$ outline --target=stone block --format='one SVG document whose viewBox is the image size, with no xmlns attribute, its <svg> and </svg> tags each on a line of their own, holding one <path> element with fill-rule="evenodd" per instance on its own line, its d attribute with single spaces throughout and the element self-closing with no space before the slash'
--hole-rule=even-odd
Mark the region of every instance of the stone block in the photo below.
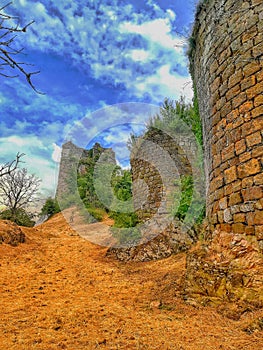
<svg viewBox="0 0 263 350">
<path fill-rule="evenodd" d="M 228 89 L 230 89 L 237 84 L 239 84 L 241 81 L 243 77 L 243 74 L 241 69 L 240 69 L 234 73 L 229 79 L 228 85 Z"/>
<path fill-rule="evenodd" d="M 233 221 L 233 217 L 231 213 L 231 211 L 228 207 L 227 209 L 225 209 L 223 213 L 225 214 L 223 214 L 224 216 L 224 221 L 225 223 L 229 223 Z"/>
<path fill-rule="evenodd" d="M 259 94 L 261 95 L 256 96 L 254 100 L 254 106 L 257 107 L 261 105 L 263 105 L 263 94 Z"/>
<path fill-rule="evenodd" d="M 259 174 L 254 177 L 254 181 L 255 185 L 263 185 L 263 172 Z"/>
<path fill-rule="evenodd" d="M 217 77 L 213 82 L 211 85 L 211 93 L 213 93 L 217 90 L 218 90 L 221 84 L 221 78 L 219 77 Z"/>
<path fill-rule="evenodd" d="M 263 240 L 263 225 L 259 225 L 255 227 L 255 233 L 257 240 Z"/>
<path fill-rule="evenodd" d="M 242 163 L 247 161 L 251 159 L 251 152 L 249 151 L 250 152 L 241 153 L 243 154 L 239 155 L 239 162 Z"/>
<path fill-rule="evenodd" d="M 262 137 L 260 132 L 259 131 L 257 132 L 252 134 L 246 137 L 246 142 L 249 148 L 250 147 L 251 147 L 258 144 L 262 142 Z"/>
<path fill-rule="evenodd" d="M 246 102 L 242 104 L 239 108 L 239 110 L 240 114 L 244 114 L 248 112 L 253 109 L 254 106 L 252 101 L 246 101 Z"/>
<path fill-rule="evenodd" d="M 234 149 L 235 151 L 234 144 L 231 144 L 231 145 L 223 149 L 221 153 L 222 158 L 222 162 L 223 162 L 232 158 L 235 156 Z"/>
<path fill-rule="evenodd" d="M 236 166 L 232 166 L 231 168 L 225 170 L 224 173 L 225 183 L 227 184 L 232 182 L 236 180 L 237 178 L 237 171 Z"/>
<path fill-rule="evenodd" d="M 235 192 L 237 193 L 233 193 L 230 195 L 229 202 L 229 206 L 232 206 L 238 204 L 242 202 L 242 200 L 241 196 L 239 192 Z"/>
<path fill-rule="evenodd" d="M 241 91 L 243 91 L 255 85 L 256 83 L 256 76 L 254 75 L 252 75 L 242 80 L 241 85 Z"/>
<path fill-rule="evenodd" d="M 255 227 L 253 226 L 246 226 L 245 229 L 245 234 L 248 235 L 254 235 L 255 233 Z"/>
<path fill-rule="evenodd" d="M 245 189 L 242 190 L 242 194 L 244 201 L 244 202 L 253 201 L 262 198 L 263 195 L 262 191 L 262 187 L 258 186 L 253 186 L 253 187 Z"/>
<path fill-rule="evenodd" d="M 263 210 L 256 210 L 255 212 L 254 221 L 254 225 L 263 225 Z"/>
<path fill-rule="evenodd" d="M 244 139 L 241 140 L 236 142 L 235 145 L 235 151 L 236 155 L 240 155 L 242 153 L 246 151 L 246 144 Z"/>
<path fill-rule="evenodd" d="M 237 169 L 238 174 L 239 178 L 243 179 L 243 178 L 259 173 L 261 170 L 261 166 L 258 160 L 256 159 L 251 159 L 251 160 L 243 164 L 240 164 Z"/>
<path fill-rule="evenodd" d="M 242 181 L 242 188 L 246 188 L 251 187 L 254 183 L 254 177 L 252 176 L 248 177 L 245 177 Z"/>
<path fill-rule="evenodd" d="M 253 56 L 256 57 L 260 57 L 262 55 L 263 49 L 263 42 L 259 43 L 258 45 L 254 46 L 252 52 L 253 52 Z"/>
<path fill-rule="evenodd" d="M 261 105 L 255 108 L 251 111 L 251 115 L 254 119 L 255 118 L 259 116 L 263 116 L 263 105 Z M 263 86 L 262 87 L 263 89 Z"/>
<path fill-rule="evenodd" d="M 239 94 L 234 98 L 232 100 L 232 108 L 237 108 L 247 100 L 247 96 L 245 92 L 243 92 Z"/>
<path fill-rule="evenodd" d="M 226 197 L 224 197 L 220 199 L 219 202 L 219 208 L 222 210 L 227 208 L 228 206 L 228 198 Z"/>
<path fill-rule="evenodd" d="M 250 98 L 250 100 L 256 96 L 257 96 L 262 93 L 263 89 L 263 82 L 260 82 L 258 83 L 246 90 L 246 93 L 249 100 Z"/>
<path fill-rule="evenodd" d="M 260 70 L 261 69 L 260 65 L 256 62 L 253 61 L 249 63 L 243 67 L 244 76 L 248 77 L 249 76 L 254 74 Z"/>
<path fill-rule="evenodd" d="M 243 213 L 236 213 L 238 214 L 234 214 L 233 217 L 233 221 L 236 223 L 246 223 L 246 215 Z"/>
<path fill-rule="evenodd" d="M 262 146 L 261 145 L 254 147 L 252 150 L 252 156 L 253 158 L 262 157 L 263 155 L 263 144 Z"/>
<path fill-rule="evenodd" d="M 232 225 L 232 229 L 233 233 L 241 234 L 245 233 L 245 230 L 246 226 L 242 223 L 235 223 L 233 224 Z"/>
</svg>

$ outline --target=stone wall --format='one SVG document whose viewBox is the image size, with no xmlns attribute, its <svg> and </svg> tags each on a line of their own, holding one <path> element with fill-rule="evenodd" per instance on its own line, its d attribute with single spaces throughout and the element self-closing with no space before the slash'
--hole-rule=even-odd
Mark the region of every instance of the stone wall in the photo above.
<svg viewBox="0 0 263 350">
<path fill-rule="evenodd" d="M 78 147 L 69 141 L 62 145 L 62 150 L 60 164 L 58 179 L 58 183 L 56 193 L 56 197 L 59 199 L 63 199 L 64 195 L 70 193 L 73 186 L 76 191 L 77 185 L 76 181 L 71 184 L 71 187 L 69 183 L 70 178 L 77 180 L 77 173 L 79 165 L 79 161 L 84 151 L 84 149 Z"/>
<path fill-rule="evenodd" d="M 78 191 L 77 186 L 77 177 L 78 173 L 83 175 L 87 170 L 88 163 L 88 159 L 92 159 L 93 163 L 99 160 L 102 162 L 104 162 L 112 164 L 116 164 L 115 153 L 111 148 L 103 148 L 99 143 L 95 143 L 93 147 L 89 150 L 84 149 L 77 146 L 70 141 L 63 144 L 62 149 L 57 188 L 56 196 L 62 203 L 66 195 L 71 195 Z"/>
<path fill-rule="evenodd" d="M 180 142 L 187 143 L 186 137 L 184 140 L 176 140 L 167 133 L 158 129 L 152 129 L 146 133 L 140 141 L 139 146 L 134 148 L 131 154 L 131 164 L 133 184 L 133 190 L 134 208 L 141 221 L 149 220 L 154 215 L 157 217 L 167 216 L 171 211 L 173 203 L 173 194 L 177 191 L 180 195 L 180 188 L 178 183 L 176 186 L 176 179 L 179 180 L 181 175 L 191 175 L 192 171 L 188 156 L 180 145 Z M 193 146 L 189 140 L 188 148 Z"/>
<path fill-rule="evenodd" d="M 203 124 L 207 197 L 207 215 L 212 233 L 215 229 L 223 231 L 255 236 L 263 249 L 263 175 L 262 171 L 263 161 L 263 146 L 262 142 L 263 126 L 263 0 L 207 0 L 201 5 L 196 16 L 195 25 L 191 42 L 192 46 L 190 56 L 192 74 L 196 89 L 200 112 Z"/>
<path fill-rule="evenodd" d="M 263 161 L 263 146 L 262 142 L 263 126 L 263 0 L 209 0 L 202 3 L 197 13 L 192 39 L 192 49 L 190 53 L 191 71 L 196 88 L 204 134 L 207 201 L 207 217 L 209 221 L 211 235 L 207 241 L 203 241 L 188 253 L 184 287 L 184 295 L 186 302 L 218 305 L 229 313 L 235 304 L 234 317 L 238 318 L 248 307 L 253 308 L 263 307 L 263 261 L 262 257 L 263 241 L 263 175 L 262 171 Z"/>
</svg>

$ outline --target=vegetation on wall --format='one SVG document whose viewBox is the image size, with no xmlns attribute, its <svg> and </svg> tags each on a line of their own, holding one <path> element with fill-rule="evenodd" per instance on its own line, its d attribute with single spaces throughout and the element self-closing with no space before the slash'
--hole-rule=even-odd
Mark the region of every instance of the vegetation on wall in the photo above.
<svg viewBox="0 0 263 350">
<path fill-rule="evenodd" d="M 165 131 L 171 135 L 185 135 L 186 137 L 192 132 L 201 150 L 203 146 L 203 140 L 202 125 L 199 114 L 198 102 L 195 88 L 193 103 L 186 103 L 183 97 L 178 101 L 166 99 L 160 109 L 159 113 L 148 120 L 147 129 L 144 135 L 137 136 L 132 134 L 128 142 L 129 149 L 133 152 L 133 150 L 139 149 L 143 139 L 152 129 L 159 129 Z M 197 223 L 201 223 L 205 215 L 204 201 L 202 192 L 194 193 L 194 181 L 193 177 L 197 174 L 187 175 L 181 174 L 180 179 L 175 185 L 180 189 L 179 193 L 174 193 L 174 204 L 171 215 L 183 221 L 191 205 L 191 211 L 190 216 L 195 218 L 199 212 L 201 213 L 197 220 Z M 203 160 L 202 152 L 199 152 L 196 160 L 196 166 L 202 170 Z M 178 194 L 181 197 L 178 199 Z"/>
</svg>

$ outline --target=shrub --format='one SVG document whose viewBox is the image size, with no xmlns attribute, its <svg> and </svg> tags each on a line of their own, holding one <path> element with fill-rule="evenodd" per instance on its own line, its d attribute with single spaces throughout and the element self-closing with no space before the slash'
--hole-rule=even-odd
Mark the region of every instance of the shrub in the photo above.
<svg viewBox="0 0 263 350">
<path fill-rule="evenodd" d="M 58 203 L 57 200 L 50 197 L 46 200 L 46 201 L 41 210 L 41 215 L 46 215 L 51 216 L 61 211 Z"/>
<path fill-rule="evenodd" d="M 28 213 L 23 209 L 18 209 L 14 211 L 12 211 L 8 209 L 8 210 L 3 211 L 0 215 L 0 219 L 5 220 L 9 220 L 16 223 L 17 225 L 22 226 L 29 227 L 33 227 L 35 223 L 35 222 L 33 219 L 33 215 Z"/>
</svg>

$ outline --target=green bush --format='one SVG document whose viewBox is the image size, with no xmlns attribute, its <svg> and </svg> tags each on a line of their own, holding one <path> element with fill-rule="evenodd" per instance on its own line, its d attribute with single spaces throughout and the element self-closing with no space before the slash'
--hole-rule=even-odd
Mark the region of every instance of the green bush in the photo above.
<svg viewBox="0 0 263 350">
<path fill-rule="evenodd" d="M 111 231 L 114 238 L 116 238 L 119 244 L 124 245 L 132 245 L 136 244 L 140 241 L 141 237 L 141 234 L 138 228 L 134 227 L 127 228 L 123 228 L 111 227 Z"/>
<path fill-rule="evenodd" d="M 109 217 L 113 219 L 114 221 L 114 227 L 121 228 L 126 228 L 135 227 L 139 221 L 137 216 L 136 213 L 128 213 L 114 212 L 110 212 Z"/>
<path fill-rule="evenodd" d="M 105 210 L 101 208 L 97 208 L 92 206 L 87 206 L 86 208 L 90 215 L 95 219 L 97 220 L 95 221 L 102 221 L 106 214 L 106 211 Z"/>
<path fill-rule="evenodd" d="M 61 211 L 58 203 L 57 200 L 50 197 L 46 200 L 46 201 L 41 210 L 41 215 L 46 215 L 51 216 Z"/>
<path fill-rule="evenodd" d="M 174 195 L 174 202 L 175 204 L 172 210 L 172 215 L 182 221 L 185 219 L 187 212 L 190 218 L 195 218 L 194 222 L 197 224 L 201 224 L 205 216 L 205 207 L 202 195 L 197 192 L 194 197 L 194 185 L 193 176 L 189 175 L 182 175 L 180 181 L 175 182 L 176 185 L 179 185 L 179 182 L 181 182 L 181 189 L 179 194 L 181 195 L 179 206 L 177 206 L 178 202 L 178 191 Z M 191 211 L 189 211 L 190 209 L 191 207 Z"/>
<path fill-rule="evenodd" d="M 8 209 L 8 210 L 3 211 L 0 215 L 0 219 L 5 220 L 9 220 L 16 223 L 17 225 L 22 226 L 29 227 L 33 227 L 35 223 L 35 222 L 33 219 L 33 215 L 28 213 L 23 209 L 18 209 L 14 211 L 12 211 Z"/>
</svg>

